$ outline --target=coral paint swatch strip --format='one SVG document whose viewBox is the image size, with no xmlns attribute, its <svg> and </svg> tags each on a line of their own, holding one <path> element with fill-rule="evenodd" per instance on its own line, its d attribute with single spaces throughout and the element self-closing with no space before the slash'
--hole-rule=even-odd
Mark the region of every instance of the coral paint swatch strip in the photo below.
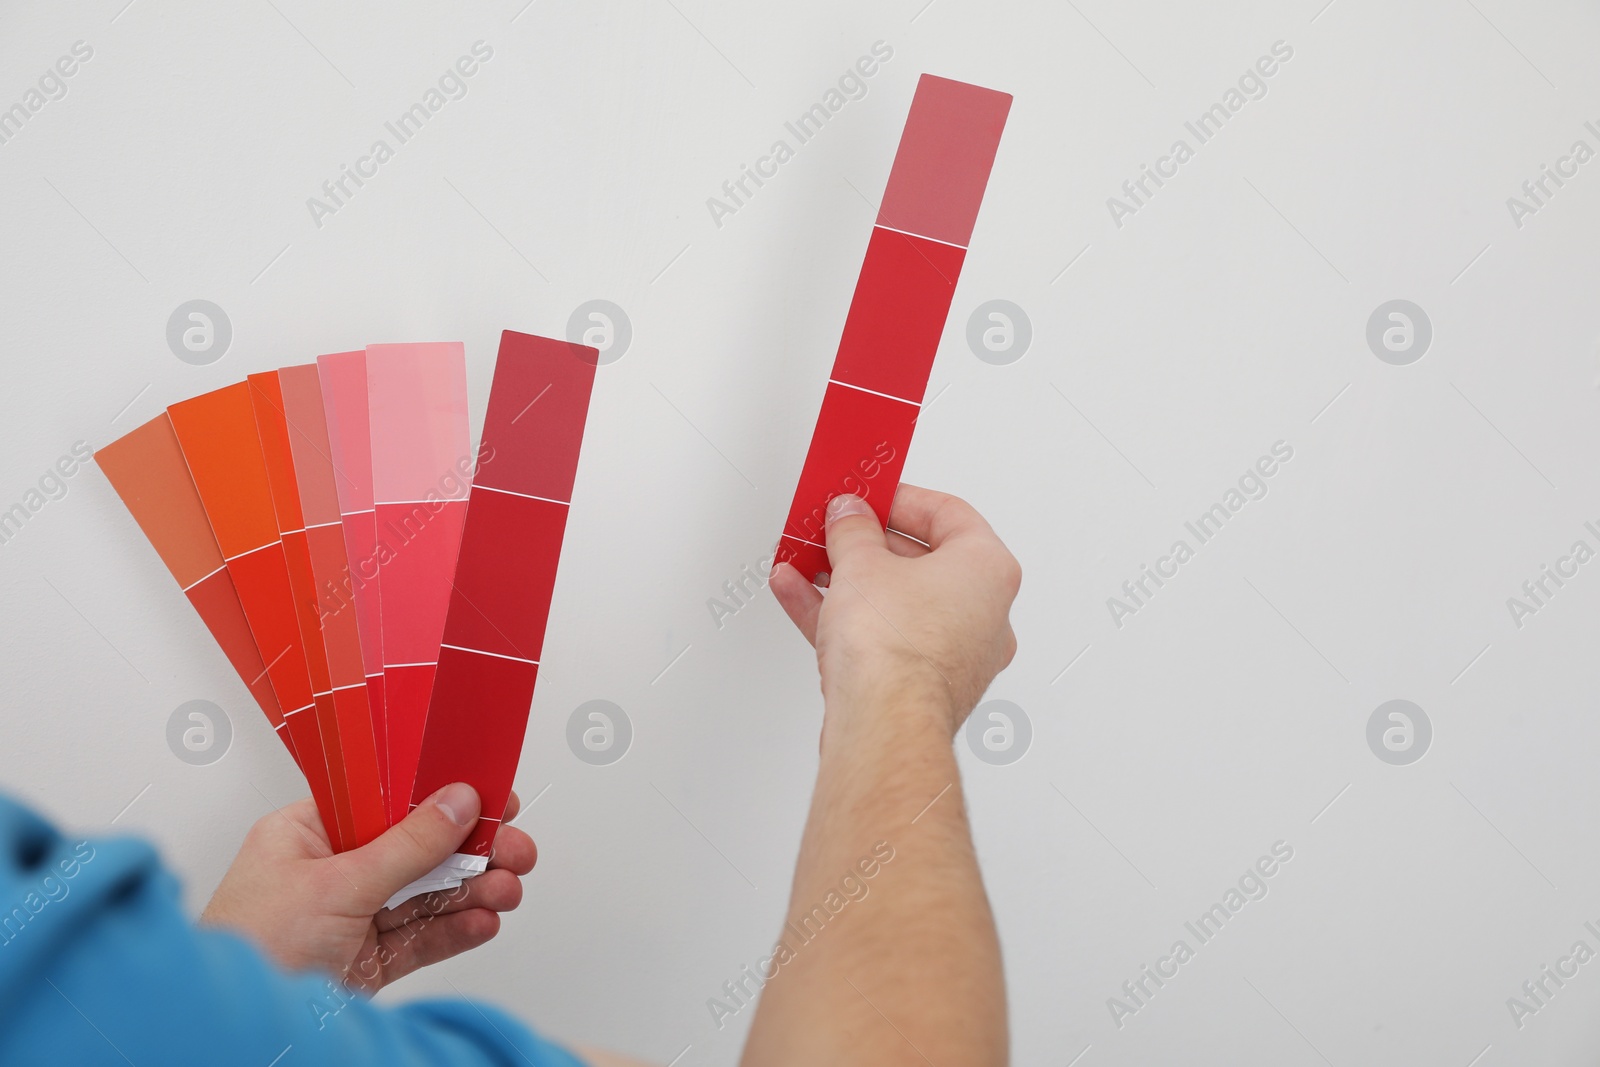
<svg viewBox="0 0 1600 1067">
<path fill-rule="evenodd" d="M 293 756 L 293 743 L 244 612 L 166 412 L 96 452 L 94 458 L 274 728 Z"/>
</svg>

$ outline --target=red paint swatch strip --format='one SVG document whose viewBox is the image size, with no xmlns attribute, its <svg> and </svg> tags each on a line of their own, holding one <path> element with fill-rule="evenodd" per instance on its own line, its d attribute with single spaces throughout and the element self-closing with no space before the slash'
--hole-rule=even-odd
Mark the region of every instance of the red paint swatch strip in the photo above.
<svg viewBox="0 0 1600 1067">
<path fill-rule="evenodd" d="M 465 781 L 478 788 L 484 812 L 504 814 L 525 735 L 598 358 L 594 348 L 508 331 L 502 334 L 439 659 L 411 799 L 412 807 L 449 782 Z M 500 819 L 486 816 L 458 852 L 487 857 Z"/>
<path fill-rule="evenodd" d="M 849 493 L 863 497 L 886 524 L 960 272 L 1012 100 L 1009 94 L 924 74 L 919 81 L 850 308 L 814 434 L 776 554 L 814 582 L 829 569 L 823 534 L 826 505 L 834 496 Z"/>
</svg>

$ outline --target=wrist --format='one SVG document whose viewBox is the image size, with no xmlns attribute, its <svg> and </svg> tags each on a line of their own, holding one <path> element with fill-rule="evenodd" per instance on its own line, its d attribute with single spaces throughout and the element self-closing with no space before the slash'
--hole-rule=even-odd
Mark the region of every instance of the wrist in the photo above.
<svg viewBox="0 0 1600 1067">
<path fill-rule="evenodd" d="M 947 746 L 956 731 L 957 716 L 954 697 L 948 684 L 929 664 L 920 664 L 828 675 L 822 680 L 827 730 L 854 743 L 872 743 L 875 739 L 897 743 L 909 737 L 930 737 Z"/>
</svg>

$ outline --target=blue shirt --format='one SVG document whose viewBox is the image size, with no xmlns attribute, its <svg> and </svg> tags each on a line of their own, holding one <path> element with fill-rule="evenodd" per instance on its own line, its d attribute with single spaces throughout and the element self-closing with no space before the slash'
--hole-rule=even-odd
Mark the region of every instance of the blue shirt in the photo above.
<svg viewBox="0 0 1600 1067">
<path fill-rule="evenodd" d="M 245 1067 L 400 1067 L 448 1065 L 467 1067 L 583 1067 L 571 1054 L 541 1039 L 513 1018 L 487 1005 L 455 1000 L 424 1001 L 382 1010 L 325 977 L 281 973 L 248 943 L 228 933 L 196 929 L 178 910 L 177 884 L 147 843 L 130 839 L 69 841 L 33 813 L 0 795 L 0 1065 L 70 1064 L 74 1067 L 192 1067 L 239 1064 Z"/>
</svg>

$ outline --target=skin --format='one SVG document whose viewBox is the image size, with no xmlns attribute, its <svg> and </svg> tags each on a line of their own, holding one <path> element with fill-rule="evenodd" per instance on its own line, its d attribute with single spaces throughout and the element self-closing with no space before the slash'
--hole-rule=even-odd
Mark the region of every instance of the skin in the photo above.
<svg viewBox="0 0 1600 1067">
<path fill-rule="evenodd" d="M 790 950 L 769 963 L 742 1063 L 748 1067 L 806 1064 L 1004 1065 L 1009 1056 L 1004 979 L 998 941 L 974 850 L 951 740 L 1017 645 L 1007 617 L 1022 576 L 1015 560 L 976 510 L 954 497 L 902 484 L 885 533 L 864 500 L 838 497 L 829 506 L 826 537 L 832 570 L 826 595 L 785 564 L 775 569 L 770 585 L 781 605 L 816 651 L 824 707 L 818 776 L 781 935 Z M 537 855 L 531 838 L 508 824 L 519 806 L 515 797 L 499 832 L 490 869 L 455 894 L 433 894 L 381 911 L 386 898 L 454 853 L 479 813 L 476 793 L 460 784 L 448 786 L 368 846 L 334 857 L 309 799 L 267 816 L 253 828 L 201 920 L 244 932 L 286 968 L 317 968 L 370 992 L 416 969 L 484 944 L 498 933 L 501 913 L 515 908 Z M 592 1048 L 577 1050 L 596 1067 L 643 1067 L 641 1062 Z M 819 931 L 803 939 L 793 933 L 815 917 L 820 906 L 826 918 Z"/>
<path fill-rule="evenodd" d="M 817 782 L 802 843 L 783 937 L 794 952 L 763 989 L 742 1063 L 749 1067 L 796 1064 L 953 1065 L 1005 1064 L 1009 1056 L 1004 979 L 998 942 L 969 829 L 951 740 L 994 677 L 1013 658 L 1017 645 L 1007 617 L 1022 576 L 1015 560 L 978 513 L 957 498 L 907 485 L 895 497 L 887 535 L 863 500 L 837 497 L 828 511 L 827 543 L 832 571 L 825 596 L 785 564 L 772 577 L 774 594 L 816 651 L 825 707 Z M 868 894 L 843 906 L 810 941 L 793 934 L 848 874 L 866 874 L 861 864 L 882 841 L 894 856 L 861 882 Z"/>
<path fill-rule="evenodd" d="M 516 909 L 523 895 L 520 877 L 532 871 L 537 855 L 533 839 L 509 823 L 521 806 L 514 793 L 495 843 L 489 869 L 456 889 L 413 899 L 392 910 L 382 907 L 390 896 L 449 857 L 465 839 L 479 814 L 479 799 L 472 787 L 459 783 L 440 790 L 382 836 L 363 847 L 334 856 L 312 800 L 305 799 L 266 816 L 255 823 L 201 918 L 202 924 L 229 928 L 252 939 L 286 970 L 318 970 L 343 979 L 351 988 L 371 993 L 413 971 L 482 945 L 499 933 L 501 913 Z"/>
</svg>

